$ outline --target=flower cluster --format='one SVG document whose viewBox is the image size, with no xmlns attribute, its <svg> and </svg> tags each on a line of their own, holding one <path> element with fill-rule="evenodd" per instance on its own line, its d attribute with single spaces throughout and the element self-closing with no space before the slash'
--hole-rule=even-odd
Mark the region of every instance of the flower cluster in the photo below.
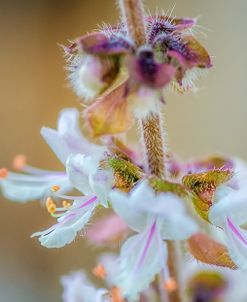
<svg viewBox="0 0 247 302">
<path fill-rule="evenodd" d="M 236 284 L 236 277 L 242 270 L 247 270 L 247 231 L 244 227 L 247 221 L 247 166 L 238 159 L 219 156 L 183 163 L 170 156 L 166 162 L 166 178 L 150 174 L 138 145 L 131 147 L 117 134 L 128 131 L 134 118 L 145 120 L 151 115 L 159 112 L 164 100 L 165 89 L 169 86 L 180 92 L 186 92 L 194 88 L 194 78 L 212 65 L 210 57 L 205 49 L 194 36 L 195 19 L 160 16 L 145 18 L 147 43 L 138 48 L 128 35 L 126 24 L 122 23 L 115 27 L 109 28 L 80 37 L 69 46 L 64 48 L 68 63 L 69 79 L 75 92 L 85 104 L 84 117 L 92 136 L 88 136 L 80 130 L 80 112 L 74 108 L 64 109 L 59 115 L 57 129 L 41 128 L 41 134 L 64 167 L 64 171 L 47 171 L 27 165 L 25 157 L 19 154 L 14 160 L 14 168 L 23 173 L 10 172 L 5 169 L 0 169 L 0 185 L 3 195 L 10 200 L 24 202 L 40 199 L 57 222 L 46 230 L 34 233 L 31 237 L 37 237 L 43 247 L 60 248 L 73 242 L 81 232 L 96 246 L 111 246 L 114 250 L 122 242 L 120 254 L 108 254 L 101 257 L 93 273 L 105 281 L 105 288 L 97 289 L 89 282 L 84 272 L 76 272 L 62 278 L 64 289 L 63 298 L 65 302 L 87 301 L 92 302 L 155 301 L 159 298 L 165 300 L 170 294 L 179 290 L 192 301 L 223 301 L 230 296 L 229 282 Z M 88 227 L 88 223 L 95 211 L 107 209 L 107 214 L 104 218 Z M 185 264 L 188 255 L 208 265 L 202 268 L 194 263 Z M 176 277 L 171 269 L 171 264 L 178 269 Z M 223 268 L 229 268 L 233 271 L 226 273 Z M 175 249 L 171 256 L 171 245 Z M 71 195 L 73 191 L 77 191 L 77 195 Z"/>
<path fill-rule="evenodd" d="M 127 31 L 124 24 L 99 32 L 95 32 L 79 38 L 68 47 L 64 47 L 68 60 L 69 79 L 77 95 L 90 104 L 83 113 L 94 136 L 119 133 L 128 130 L 133 120 L 132 116 L 139 117 L 145 117 L 153 112 L 159 111 L 159 104 L 164 102 L 164 89 L 169 85 L 181 92 L 185 92 L 194 89 L 194 81 L 202 72 L 211 66 L 211 59 L 204 47 L 197 41 L 193 34 L 193 28 L 197 21 L 193 19 L 172 19 L 164 16 L 146 17 L 147 29 L 147 42 L 144 46 L 137 48 L 127 36 Z"/>
</svg>

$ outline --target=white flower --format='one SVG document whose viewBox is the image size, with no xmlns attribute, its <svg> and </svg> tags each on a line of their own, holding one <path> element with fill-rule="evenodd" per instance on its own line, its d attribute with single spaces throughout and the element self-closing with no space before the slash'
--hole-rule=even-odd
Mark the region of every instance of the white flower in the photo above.
<svg viewBox="0 0 247 302">
<path fill-rule="evenodd" d="M 58 185 L 63 193 L 70 191 L 72 188 L 71 184 L 65 172 L 63 171 L 51 171 L 35 168 L 26 164 L 25 160 L 22 159 L 23 163 L 18 165 L 18 170 L 26 174 L 8 172 L 6 176 L 0 180 L 0 187 L 5 197 L 11 200 L 22 202 L 44 198 L 49 194 L 50 190 L 53 185 Z M 79 113 L 77 109 L 73 108 L 67 108 L 60 112 L 58 120 L 57 130 L 52 129 L 45 127 L 41 128 L 41 133 L 44 138 L 53 151 L 64 165 L 70 154 L 82 153 L 86 155 L 94 154 L 96 156 L 102 157 L 104 153 L 107 149 L 105 147 L 92 143 L 85 138 L 80 130 L 79 123 Z"/>
<path fill-rule="evenodd" d="M 46 230 L 39 232 L 34 233 L 32 236 L 33 237 L 39 236 L 39 240 L 42 246 L 49 248 L 60 248 L 72 242 L 75 238 L 78 232 L 83 229 L 86 224 L 89 220 L 97 203 L 97 196 L 92 196 L 90 197 L 86 196 L 76 197 L 72 197 L 75 199 L 72 206 L 66 209 L 64 208 L 59 208 L 56 210 L 63 213 L 57 214 L 58 218 L 56 224 Z M 68 199 L 68 196 L 64 196 Z"/>
<path fill-rule="evenodd" d="M 22 203 L 34 200 L 41 199 L 45 198 L 49 193 L 53 185 L 57 185 L 61 187 L 63 192 L 67 192 L 72 189 L 71 185 L 65 172 L 59 171 L 51 171 L 34 168 L 30 166 L 25 166 L 25 168 L 28 168 L 28 174 L 24 174 L 18 173 L 8 172 L 7 177 L 0 180 L 0 187 L 4 196 L 10 200 L 17 201 Z"/>
<path fill-rule="evenodd" d="M 166 280 L 169 276 L 167 266 L 167 249 L 166 244 L 163 240 L 185 240 L 197 231 L 197 227 L 193 220 L 187 215 L 181 200 L 175 195 L 171 193 L 163 193 L 157 194 L 151 189 L 145 180 L 135 187 L 129 194 L 125 194 L 119 191 L 113 191 L 110 195 L 114 211 L 128 224 L 130 228 L 139 233 L 129 238 L 122 246 L 119 261 L 120 272 L 116 276 L 115 282 L 121 288 L 123 295 L 131 301 L 137 299 L 140 292 L 146 288 L 154 278 L 156 274 L 162 271 Z"/>
<path fill-rule="evenodd" d="M 110 300 L 106 297 L 107 293 L 107 290 L 102 288 L 98 289 L 95 288 L 88 280 L 86 276 L 83 272 L 79 271 L 75 272 L 73 272 L 69 275 L 61 277 L 61 282 L 64 288 L 63 295 L 63 301 L 66 302 L 110 302 Z"/>
<path fill-rule="evenodd" d="M 99 170 L 99 158 L 78 154 L 76 155 L 72 155 L 68 158 L 66 166 L 68 178 L 73 186 L 87 196 L 70 196 L 62 195 L 58 192 L 53 195 L 62 199 L 67 199 L 74 200 L 72 206 L 65 208 L 60 208 L 56 209 L 57 214 L 53 215 L 58 218 L 58 219 L 56 224 L 47 230 L 33 234 L 32 237 L 39 236 L 39 240 L 44 247 L 51 248 L 59 248 L 72 242 L 75 238 L 78 232 L 82 230 L 88 222 L 97 206 L 101 204 L 105 207 L 109 206 L 107 197 L 110 190 L 112 188 L 113 176 L 111 171 Z"/>
<path fill-rule="evenodd" d="M 225 233 L 226 237 L 226 243 L 231 257 L 238 267 L 245 270 L 247 269 L 247 231 L 240 226 L 244 225 L 247 221 L 247 192 L 246 187 L 238 190 L 232 189 L 227 186 L 222 186 L 217 189 L 214 203 L 209 211 L 209 219 L 211 223 L 223 229 Z"/>
<path fill-rule="evenodd" d="M 75 154 L 77 155 L 72 155 L 68 158 L 66 166 L 67 174 L 72 185 L 77 189 L 84 194 L 89 195 L 96 195 L 102 205 L 106 207 L 108 206 L 108 194 L 112 187 L 113 183 L 113 175 L 112 171 L 108 170 L 103 170 L 99 168 L 100 160 L 101 158 L 97 156 L 87 156 L 83 154 Z"/>
<path fill-rule="evenodd" d="M 74 108 L 68 108 L 61 111 L 58 120 L 57 126 L 57 130 L 45 127 L 42 127 L 41 134 L 60 161 L 65 164 L 67 159 L 71 154 L 75 154 L 82 153 L 86 155 L 94 154 L 95 156 L 101 154 L 101 155 L 107 150 L 105 147 L 92 143 L 86 138 L 85 138 L 80 130 L 79 121 L 79 111 Z"/>
</svg>

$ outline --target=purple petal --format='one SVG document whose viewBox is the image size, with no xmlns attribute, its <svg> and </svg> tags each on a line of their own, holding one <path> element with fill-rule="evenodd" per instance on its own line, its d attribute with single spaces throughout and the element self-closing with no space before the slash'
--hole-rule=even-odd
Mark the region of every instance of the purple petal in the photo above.
<svg viewBox="0 0 247 302">
<path fill-rule="evenodd" d="M 154 54 L 151 50 L 147 49 L 143 49 L 139 54 L 137 59 L 134 60 L 134 62 L 131 62 L 131 68 L 136 79 L 138 81 L 153 88 L 160 88 L 165 86 L 172 80 L 174 76 L 176 71 L 175 67 L 169 64 L 163 63 L 158 63 L 155 61 Z"/>
<path fill-rule="evenodd" d="M 86 36 L 84 36 L 78 39 L 77 43 L 79 46 L 79 48 L 86 52 L 90 54 L 99 55 L 114 55 L 125 54 L 133 51 L 133 45 L 124 37 L 120 35 L 114 34 L 109 37 L 102 33 L 96 32 L 98 33 L 93 33 Z"/>
</svg>

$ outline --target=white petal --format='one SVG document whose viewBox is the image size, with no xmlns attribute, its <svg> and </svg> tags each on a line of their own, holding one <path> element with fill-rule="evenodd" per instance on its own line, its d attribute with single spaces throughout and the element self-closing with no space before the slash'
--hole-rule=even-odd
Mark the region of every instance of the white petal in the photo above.
<svg viewBox="0 0 247 302">
<path fill-rule="evenodd" d="M 143 233 L 130 237 L 124 244 L 121 249 L 120 260 L 120 273 L 116 277 L 116 283 L 120 288 L 124 296 L 130 301 L 136 301 L 141 291 L 145 290 L 153 280 L 156 274 L 160 272 L 164 267 L 164 262 L 166 266 L 167 256 L 167 252 L 165 243 L 160 242 L 158 238 L 158 234 L 154 233 L 150 241 L 150 230 L 147 232 Z M 149 241 L 149 247 L 146 246 Z"/>
<path fill-rule="evenodd" d="M 145 190 L 142 195 L 142 198 L 137 206 L 140 210 L 149 212 L 156 216 L 162 217 L 164 219 L 168 218 L 174 214 L 178 215 L 181 214 L 185 213 L 185 207 L 182 200 L 174 194 L 170 193 L 159 193 L 155 195 L 153 195 L 152 199 L 150 196 L 146 195 Z M 150 190 L 152 190 L 151 187 Z"/>
<path fill-rule="evenodd" d="M 56 173 L 52 174 L 51 172 L 49 176 L 43 175 L 29 175 L 17 173 L 9 173 L 9 175 L 7 178 L 0 181 L 0 187 L 4 196 L 8 199 L 15 201 L 24 203 L 29 201 L 43 199 L 50 190 L 53 185 L 58 185 L 62 188 L 63 192 L 71 191 L 71 186 L 65 174 L 64 175 L 56 176 Z"/>
<path fill-rule="evenodd" d="M 129 227 L 138 232 L 144 230 L 150 220 L 156 218 L 160 221 L 163 221 L 159 225 L 162 236 L 162 238 L 174 240 L 182 240 L 187 238 L 197 231 L 197 224 L 186 214 L 185 207 L 181 199 L 172 193 L 165 193 L 155 194 L 153 190 L 145 180 L 139 184 L 128 194 L 123 193 L 119 191 L 113 191 L 110 195 L 114 211 L 129 225 Z"/>
<path fill-rule="evenodd" d="M 50 129 L 52 128 L 42 127 L 41 134 L 60 161 L 64 164 L 70 154 L 74 154 L 81 153 L 88 155 L 94 154 L 99 156 L 103 154 L 106 150 L 106 148 L 92 143 L 85 138 L 80 130 L 79 123 L 79 113 L 77 109 L 73 108 L 69 108 L 63 110 L 60 114 L 58 122 L 58 130 Z"/>
<path fill-rule="evenodd" d="M 72 128 L 73 130 L 73 132 L 80 134 L 79 123 L 79 111 L 75 108 L 66 108 L 59 113 L 59 115 L 57 123 L 57 128 L 58 132 L 62 135 L 68 135 L 71 131 Z"/>
<path fill-rule="evenodd" d="M 69 154 L 73 153 L 71 149 L 63 139 L 63 138 L 56 130 L 45 127 L 42 127 L 41 131 L 41 135 L 42 135 L 46 142 L 55 154 L 60 161 L 61 161 L 64 165 L 66 161 Z"/>
<path fill-rule="evenodd" d="M 221 194 L 222 198 L 218 198 L 220 199 L 215 201 L 215 202 L 211 207 L 209 211 L 209 220 L 214 224 L 218 226 L 223 227 L 224 225 L 224 220 L 226 216 L 230 216 L 234 221 L 236 224 L 240 225 L 246 222 L 247 220 L 247 190 L 245 189 L 243 190 L 232 190 L 227 192 L 225 196 Z"/>
<path fill-rule="evenodd" d="M 184 214 L 182 215 L 171 214 L 169 218 L 164 219 L 160 218 L 158 220 L 160 234 L 163 239 L 170 240 L 183 240 L 187 239 L 194 234 L 198 232 L 198 227 L 194 220 L 187 215 Z"/>
<path fill-rule="evenodd" d="M 6 180 L 4 180 L 0 182 L 0 186 L 2 191 L 2 193 L 7 199 L 23 203 L 34 200 L 40 199 L 45 196 L 45 194 L 49 189 L 50 191 L 51 186 L 47 187 L 47 184 L 37 184 L 23 183 L 17 183 L 12 181 Z"/>
<path fill-rule="evenodd" d="M 49 248 L 60 248 L 70 243 L 74 240 L 76 236 L 78 231 L 82 230 L 87 223 L 91 217 L 96 204 L 93 204 L 89 207 L 85 208 L 85 211 L 81 211 L 81 215 L 76 215 L 75 218 L 68 219 L 71 213 L 66 214 L 63 218 L 63 220 L 60 219 L 58 223 L 49 229 L 42 232 L 38 232 L 32 235 L 32 237 L 39 236 L 39 240 L 42 246 Z M 66 221 L 66 223 L 63 222 Z"/>
<path fill-rule="evenodd" d="M 227 245 L 230 255 L 232 259 L 240 269 L 247 270 L 247 231 L 238 227 L 233 221 L 232 219 L 227 218 L 225 221 L 225 230 L 227 237 Z"/>
<path fill-rule="evenodd" d="M 86 157 L 86 156 L 82 154 L 78 154 L 76 155 L 70 155 L 66 163 L 66 169 L 68 177 L 72 185 L 77 189 L 83 193 L 87 195 L 92 193 L 92 191 L 91 187 L 89 183 L 90 167 L 90 163 L 92 167 L 92 172 L 94 172 L 95 168 L 95 164 L 92 158 L 90 157 Z"/>
<path fill-rule="evenodd" d="M 110 190 L 112 189 L 114 177 L 112 171 L 100 170 L 94 174 L 89 177 L 89 182 L 92 189 L 95 193 L 99 199 L 100 202 L 103 206 L 108 207 L 108 198 Z"/>
<path fill-rule="evenodd" d="M 162 216 L 162 218 L 166 219 L 166 217 L 169 217 L 174 214 L 172 213 L 179 214 L 185 213 L 185 207 L 183 203 L 183 200 L 174 194 L 170 193 L 155 193 L 153 189 L 152 189 L 147 181 L 142 181 L 130 192 L 129 196 L 131 207 L 133 207 L 137 210 L 151 214 L 155 216 Z"/>
<path fill-rule="evenodd" d="M 242 186 L 246 186 L 247 184 L 247 165 L 246 161 L 243 160 L 239 158 L 234 158 L 233 163 L 234 161 L 234 175 L 232 179 L 231 181 L 230 179 L 230 184 L 233 183 L 233 185 L 236 184 L 237 188 L 241 188 Z"/>
<path fill-rule="evenodd" d="M 148 217 L 147 213 L 141 212 L 134 208 L 131 204 L 132 200 L 129 194 L 126 194 L 118 190 L 113 190 L 109 195 L 112 205 L 113 209 L 126 223 L 132 229 L 138 232 L 140 232 L 145 229 L 146 226 L 148 221 Z"/>
<path fill-rule="evenodd" d="M 131 198 L 133 203 L 137 206 L 140 204 L 142 204 L 145 199 L 151 203 L 155 198 L 155 194 L 153 190 L 150 186 L 147 181 L 141 181 L 131 192 Z"/>
</svg>

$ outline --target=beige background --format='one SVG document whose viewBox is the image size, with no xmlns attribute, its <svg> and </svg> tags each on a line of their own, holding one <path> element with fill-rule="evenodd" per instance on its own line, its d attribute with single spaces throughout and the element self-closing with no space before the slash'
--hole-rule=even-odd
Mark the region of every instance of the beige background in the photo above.
<svg viewBox="0 0 247 302">
<path fill-rule="evenodd" d="M 55 126 L 57 115 L 60 109 L 67 106 L 77 106 L 76 98 L 66 86 L 63 55 L 56 43 L 66 43 L 67 39 L 74 38 L 91 30 L 103 22 L 111 23 L 117 21 L 117 10 L 114 0 L 72 0 L 68 1 L 48 0 L 0 1 L 0 28 L 1 38 L 0 61 L 0 93 L 1 110 L 0 127 L 1 149 L 0 166 L 9 167 L 13 157 L 17 152 L 26 154 L 31 164 L 46 168 L 60 168 L 55 157 L 40 137 L 39 130 L 42 125 Z M 246 91 L 247 49 L 246 33 L 247 21 L 246 17 L 247 1 L 243 0 L 177 0 L 174 14 L 194 17 L 201 15 L 200 24 L 208 28 L 208 39 L 198 36 L 214 57 L 215 68 L 211 70 L 207 78 L 200 82 L 200 91 L 195 95 L 177 97 L 170 94 L 167 98 L 167 119 L 170 147 L 183 158 L 217 152 L 236 155 L 247 159 L 246 121 L 247 107 Z M 8 202 L 1 198 L 0 209 L 0 302 L 50 302 L 61 301 L 60 294 L 59 276 L 80 267 L 92 267 L 94 249 L 88 244 L 80 240 L 63 249 L 57 250 L 48 250 L 40 246 L 37 241 L 29 238 L 30 234 L 51 224 L 52 221 L 37 202 L 22 205 Z M 153 13 L 156 6 L 166 10 L 172 8 L 174 1 L 162 1 L 146 0 L 146 5 Z"/>
</svg>

